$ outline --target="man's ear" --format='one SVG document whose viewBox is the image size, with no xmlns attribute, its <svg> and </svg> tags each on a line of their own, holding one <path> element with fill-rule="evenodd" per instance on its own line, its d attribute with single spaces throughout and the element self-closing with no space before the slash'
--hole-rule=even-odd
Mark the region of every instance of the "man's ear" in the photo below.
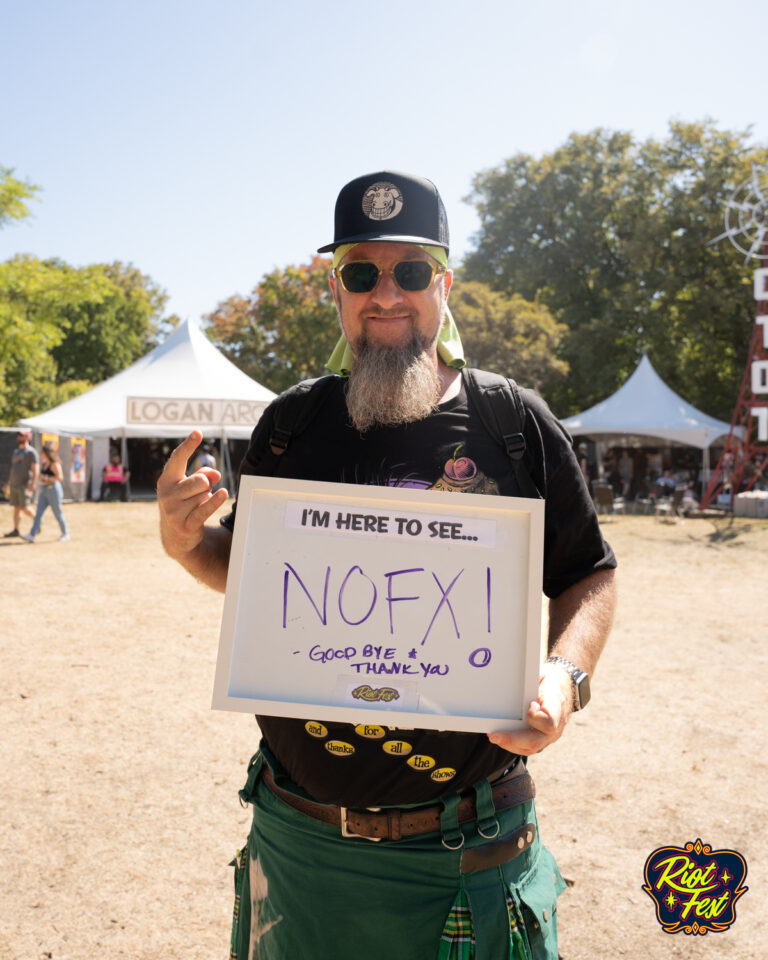
<svg viewBox="0 0 768 960">
<path fill-rule="evenodd" d="M 444 295 L 447 300 L 447 298 L 452 285 L 453 277 L 453 271 L 449 269 L 445 271 L 444 278 Z"/>
</svg>

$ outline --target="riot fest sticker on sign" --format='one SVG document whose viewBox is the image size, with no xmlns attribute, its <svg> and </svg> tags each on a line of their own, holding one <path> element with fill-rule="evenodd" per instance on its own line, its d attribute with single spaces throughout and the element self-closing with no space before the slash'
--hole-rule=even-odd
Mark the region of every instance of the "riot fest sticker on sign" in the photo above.
<svg viewBox="0 0 768 960">
<path fill-rule="evenodd" d="M 490 732 L 521 727 L 528 703 L 536 697 L 541 656 L 541 597 L 544 505 L 542 501 L 370 486 L 354 486 L 260 477 L 242 477 L 225 601 L 212 707 L 270 715 L 398 726 Z"/>
</svg>

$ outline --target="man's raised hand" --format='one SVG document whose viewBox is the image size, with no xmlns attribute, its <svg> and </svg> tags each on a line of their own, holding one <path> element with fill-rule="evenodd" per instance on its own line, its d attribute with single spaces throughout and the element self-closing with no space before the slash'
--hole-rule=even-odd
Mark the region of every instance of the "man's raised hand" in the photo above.
<svg viewBox="0 0 768 960">
<path fill-rule="evenodd" d="M 200 430 L 194 430 L 172 452 L 158 481 L 157 488 L 162 543 L 169 556 L 178 560 L 195 550 L 203 539 L 205 521 L 224 504 L 228 496 L 228 491 L 222 487 L 213 493 L 213 487 L 221 478 L 221 472 L 207 466 L 187 476 L 186 472 L 189 459 L 203 439 Z"/>
</svg>

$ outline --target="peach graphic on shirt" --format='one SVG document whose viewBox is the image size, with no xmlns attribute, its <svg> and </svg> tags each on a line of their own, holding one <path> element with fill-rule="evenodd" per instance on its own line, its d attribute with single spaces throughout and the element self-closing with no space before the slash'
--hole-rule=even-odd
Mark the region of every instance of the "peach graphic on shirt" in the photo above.
<svg viewBox="0 0 768 960">
<path fill-rule="evenodd" d="M 446 461 L 442 477 L 435 482 L 430 489 L 451 492 L 466 492 L 490 495 L 499 495 L 498 485 L 496 481 L 485 476 L 477 467 L 474 461 L 468 457 L 460 455 L 465 444 L 460 444 L 455 449 L 452 458 Z"/>
</svg>

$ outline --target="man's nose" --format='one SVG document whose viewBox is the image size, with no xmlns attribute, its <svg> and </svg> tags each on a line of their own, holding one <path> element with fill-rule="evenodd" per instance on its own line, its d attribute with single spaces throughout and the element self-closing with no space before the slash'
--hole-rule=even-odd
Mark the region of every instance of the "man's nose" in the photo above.
<svg viewBox="0 0 768 960">
<path fill-rule="evenodd" d="M 396 303 L 401 303 L 403 300 L 403 294 L 395 282 L 391 271 L 387 270 L 383 270 L 380 276 L 378 284 L 373 293 L 374 301 L 384 307 L 389 307 Z"/>
</svg>

